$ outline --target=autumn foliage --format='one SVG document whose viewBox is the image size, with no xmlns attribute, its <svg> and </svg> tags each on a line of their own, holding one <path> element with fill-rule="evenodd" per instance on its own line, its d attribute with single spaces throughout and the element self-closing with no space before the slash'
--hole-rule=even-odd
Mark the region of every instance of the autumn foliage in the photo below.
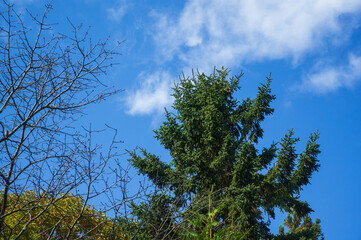
<svg viewBox="0 0 361 240">
<path fill-rule="evenodd" d="M 18 239 L 31 239 L 35 240 L 48 239 L 102 239 L 106 238 L 112 229 L 112 223 L 101 211 L 97 211 L 94 207 L 84 204 L 84 198 L 72 195 L 70 193 L 59 196 L 54 196 L 38 194 L 33 191 L 27 191 L 23 194 L 18 194 L 10 193 L 8 200 L 9 206 L 7 210 L 9 214 L 6 218 L 5 223 L 7 230 L 13 232 L 6 235 L 13 236 L 22 236 Z"/>
</svg>

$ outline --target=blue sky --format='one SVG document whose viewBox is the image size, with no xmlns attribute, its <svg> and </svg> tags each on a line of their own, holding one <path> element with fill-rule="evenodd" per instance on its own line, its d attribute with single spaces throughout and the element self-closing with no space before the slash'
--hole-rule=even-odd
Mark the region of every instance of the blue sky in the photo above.
<svg viewBox="0 0 361 240">
<path fill-rule="evenodd" d="M 301 141 L 298 146 L 302 150 L 309 134 L 318 129 L 321 134 L 320 171 L 313 176 L 311 184 L 304 189 L 302 199 L 307 200 L 316 212 L 312 216 L 320 218 L 326 239 L 361 239 L 360 217 L 361 209 L 361 22 L 361 0 L 355 0 L 241 0 L 235 1 L 207 0 L 174 1 L 155 0 L 151 1 L 139 0 L 54 0 L 54 9 L 48 21 L 60 23 L 55 27 L 60 31 L 68 31 L 67 16 L 75 23 L 91 27 L 92 39 L 103 39 L 110 35 L 111 45 L 118 40 L 126 40 L 119 49 L 122 54 L 116 61 L 120 64 L 110 70 L 104 80 L 108 84 L 125 90 L 116 96 L 98 105 L 90 107 L 83 123 L 91 123 L 100 129 L 106 124 L 118 128 L 120 137 L 124 142 L 120 151 L 141 146 L 161 156 L 164 161 L 169 161 L 168 155 L 153 137 L 153 129 L 160 125 L 164 108 L 171 106 L 172 100 L 169 94 L 173 83 L 183 71 L 188 76 L 194 68 L 210 74 L 214 67 L 229 67 L 233 75 L 243 70 L 244 74 L 239 98 L 255 95 L 258 86 L 271 71 L 273 79 L 272 87 L 278 99 L 272 104 L 276 112 L 264 122 L 265 136 L 261 144 L 267 145 L 278 140 L 292 127 Z M 20 10 L 41 11 L 45 2 L 41 0 L 15 0 Z M 278 219 L 272 226 L 275 232 L 282 220 Z M 106 141 L 105 137 L 97 140 Z"/>
</svg>

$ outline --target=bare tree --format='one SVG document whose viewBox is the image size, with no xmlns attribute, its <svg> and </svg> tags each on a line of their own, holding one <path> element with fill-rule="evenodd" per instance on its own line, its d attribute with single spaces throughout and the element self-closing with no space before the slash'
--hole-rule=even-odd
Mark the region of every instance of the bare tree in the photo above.
<svg viewBox="0 0 361 240">
<path fill-rule="evenodd" d="M 28 227 L 63 199 L 71 196 L 81 197 L 82 206 L 61 237 L 65 239 L 74 238 L 73 234 L 80 219 L 84 217 L 88 204 L 95 198 L 106 194 L 113 200 L 104 205 L 103 212 L 118 208 L 126 201 L 135 197 L 126 195 L 126 184 L 131 180 L 127 174 L 127 169 L 122 169 L 120 164 L 114 165 L 118 157 L 116 149 L 118 143 L 114 129 L 114 138 L 109 140 L 108 149 L 92 143 L 92 135 L 98 133 L 90 128 L 80 129 L 74 125 L 82 115 L 86 106 L 100 101 L 120 91 L 113 88 L 109 88 L 100 80 L 112 64 L 118 44 L 111 48 L 108 40 L 92 42 L 87 31 L 69 22 L 73 32 L 68 35 L 55 33 L 53 25 L 46 22 L 47 17 L 52 8 L 51 2 L 45 6 L 45 10 L 42 15 L 32 15 L 29 11 L 25 14 L 33 20 L 30 25 L 23 22 L 23 16 L 17 12 L 11 2 L 3 1 L 0 23 L 0 181 L 1 192 L 0 213 L 0 239 L 18 239 L 25 233 Z M 37 233 L 43 239 L 52 239 L 58 237 L 64 216 L 52 226 Z M 93 225 L 93 228 L 76 236 L 82 238 L 98 227 Z M 36 195 L 31 198 L 23 198 L 30 191 Z M 122 193 L 117 196 L 111 190 L 115 188 Z M 18 212 L 22 213 L 21 218 L 12 218 Z M 9 218 L 19 221 L 7 224 Z"/>
</svg>

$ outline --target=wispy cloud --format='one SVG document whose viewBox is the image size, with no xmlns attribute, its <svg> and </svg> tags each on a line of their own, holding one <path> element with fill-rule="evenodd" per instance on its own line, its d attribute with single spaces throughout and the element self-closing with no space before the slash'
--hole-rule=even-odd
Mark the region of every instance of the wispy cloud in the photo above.
<svg viewBox="0 0 361 240">
<path fill-rule="evenodd" d="M 178 14 L 170 14 L 162 12 L 151 12 L 155 23 L 150 23 L 149 28 L 156 45 L 156 51 L 162 64 L 166 64 L 176 61 L 179 67 L 185 71 L 196 68 L 202 71 L 208 72 L 212 71 L 214 66 L 219 66 L 233 67 L 250 62 L 279 59 L 291 59 L 295 63 L 301 63 L 308 53 L 317 53 L 318 49 L 326 44 L 341 44 L 359 23 L 355 21 L 344 22 L 344 15 L 349 20 L 357 19 L 361 10 L 361 0 L 305 0 L 301 1 L 287 0 L 188 0 Z M 169 74 L 160 71 L 140 79 L 142 85 L 140 89 L 131 93 L 126 102 L 129 114 L 150 114 L 161 110 L 172 101 L 168 94 L 170 89 Z M 303 83 L 309 85 L 309 89 L 314 88 L 321 92 L 328 92 L 343 86 L 350 86 L 357 81 L 358 72 L 352 67 L 353 61 L 357 61 L 358 57 L 352 56 L 348 65 L 340 68 L 326 68 L 308 75 Z M 351 80 L 345 80 L 346 76 Z"/>
<path fill-rule="evenodd" d="M 158 21 L 154 34 L 154 38 L 160 50 L 167 59 L 178 58 L 187 66 L 209 69 L 216 65 L 234 66 L 247 61 L 256 61 L 266 59 L 279 59 L 291 57 L 296 61 L 306 53 L 322 45 L 324 37 L 339 36 L 345 33 L 341 28 L 353 28 L 351 24 L 347 25 L 340 20 L 340 16 L 347 14 L 351 15 L 361 11 L 361 0 L 306 0 L 302 1 L 282 0 L 267 1 L 263 0 L 231 0 L 227 1 L 221 0 L 189 0 L 179 15 L 175 17 L 160 13 L 154 15 Z"/>
<path fill-rule="evenodd" d="M 38 0 L 9 0 L 8 2 L 12 4 L 14 4 L 14 6 L 15 8 L 18 13 L 22 13 L 25 12 L 26 8 L 27 7 L 31 4 L 33 4 L 39 2 Z M 3 7 L 5 7 L 4 5 Z"/>
<path fill-rule="evenodd" d="M 133 115 L 138 114 L 142 115 L 149 114 L 156 112 L 163 112 L 165 106 L 169 105 L 172 101 L 172 97 L 170 95 L 170 91 L 173 83 L 173 79 L 169 73 L 164 71 L 159 71 L 149 75 L 144 74 L 140 74 L 139 78 L 141 83 L 141 87 L 137 90 L 129 93 L 126 99 L 127 113 Z"/>
<path fill-rule="evenodd" d="M 120 21 L 122 19 L 126 12 L 127 6 L 125 1 L 123 0 L 119 1 L 118 2 L 118 3 L 114 6 L 107 9 L 108 11 L 108 17 L 116 21 Z"/>
<path fill-rule="evenodd" d="M 348 59 L 348 63 L 344 65 L 335 67 L 329 67 L 331 66 L 324 67 L 304 77 L 303 82 L 301 89 L 308 91 L 313 91 L 319 93 L 327 93 L 335 90 L 341 87 L 353 87 L 356 83 L 361 81 L 361 56 L 350 54 Z"/>
</svg>

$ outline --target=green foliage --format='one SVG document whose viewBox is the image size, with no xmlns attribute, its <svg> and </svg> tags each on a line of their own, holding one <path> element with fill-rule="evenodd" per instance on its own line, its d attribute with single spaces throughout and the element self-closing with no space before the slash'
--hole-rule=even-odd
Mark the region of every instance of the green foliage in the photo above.
<svg viewBox="0 0 361 240">
<path fill-rule="evenodd" d="M 287 226 L 290 231 L 285 234 L 283 226 L 280 226 L 279 233 L 280 234 L 273 239 L 278 240 L 311 240 L 315 239 L 315 236 L 319 236 L 321 240 L 325 238 L 321 232 L 320 220 L 318 218 L 313 224 L 313 222 L 309 216 L 306 216 L 302 218 L 295 212 L 297 211 L 293 211 L 293 213 L 288 213 L 288 215 L 284 222 L 284 225 Z"/>
<path fill-rule="evenodd" d="M 192 210 L 188 211 L 189 216 L 185 218 L 188 222 L 188 229 L 184 233 L 183 237 L 186 239 L 215 239 L 213 240 L 220 239 L 220 240 L 227 239 L 235 239 L 240 240 L 245 239 L 246 233 L 239 232 L 237 228 L 230 226 L 221 226 L 221 221 L 216 217 L 218 212 L 219 212 L 219 208 L 213 208 L 212 198 L 213 188 L 208 196 L 208 213 L 204 215 L 199 212 L 200 211 Z"/>
<path fill-rule="evenodd" d="M 39 194 L 32 191 L 27 191 L 22 194 L 10 194 L 8 197 L 8 204 L 9 204 L 7 216 L 5 223 L 7 234 L 12 239 L 31 239 L 35 240 L 46 239 L 66 239 L 64 238 L 74 239 L 78 238 L 85 239 L 105 239 L 111 232 L 113 223 L 101 212 L 96 210 L 92 207 L 84 204 L 84 199 L 71 194 L 67 194 L 57 197 Z M 3 198 L 1 194 L 0 201 Z"/>
<path fill-rule="evenodd" d="M 128 219 L 121 218 L 117 219 L 115 226 L 118 232 L 122 233 L 130 239 L 137 239 L 141 240 L 144 239 L 172 239 L 171 236 L 174 235 L 165 229 L 173 229 L 175 226 L 172 216 L 175 209 L 172 206 L 173 199 L 165 193 L 158 193 L 151 196 L 147 202 L 143 202 L 137 205 L 131 202 L 132 214 L 137 217 L 132 217 Z"/>
<path fill-rule="evenodd" d="M 260 149 L 258 142 L 263 136 L 262 121 L 275 110 L 270 106 L 275 97 L 270 90 L 271 78 L 267 78 L 265 83 L 261 84 L 255 99 L 247 98 L 239 102 L 234 95 L 240 88 L 239 83 L 243 74 L 228 78 L 229 70 L 221 68 L 209 76 L 201 74 L 188 78 L 183 77 L 174 88 L 174 98 L 173 111 L 165 113 L 166 119 L 155 133 L 155 137 L 170 153 L 172 160 L 168 163 L 162 162 L 159 158 L 143 149 L 140 155 L 136 152 L 131 152 L 131 163 L 141 174 L 145 175 L 153 182 L 157 189 L 163 189 L 162 195 L 156 194 L 140 204 L 132 204 L 133 216 L 150 238 L 161 239 L 156 233 L 162 232 L 162 238 L 172 237 L 200 239 L 285 239 L 284 236 L 295 236 L 308 239 L 319 239 L 321 232 L 318 222 L 312 223 L 308 215 L 313 211 L 307 203 L 300 200 L 300 193 L 303 187 L 308 184 L 313 172 L 318 170 L 319 165 L 317 157 L 320 152 L 317 140 L 319 136 L 318 132 L 311 134 L 304 151 L 300 154 L 296 154 L 296 144 L 299 140 L 291 129 L 278 143 L 274 143 Z M 298 220 L 293 226 L 286 220 L 285 225 L 289 230 L 286 234 L 283 229 L 278 235 L 271 234 L 269 227 L 270 220 L 265 220 L 265 214 L 274 219 L 276 207 L 295 216 L 291 221 L 295 221 L 296 216 L 303 219 L 302 225 Z"/>
</svg>

